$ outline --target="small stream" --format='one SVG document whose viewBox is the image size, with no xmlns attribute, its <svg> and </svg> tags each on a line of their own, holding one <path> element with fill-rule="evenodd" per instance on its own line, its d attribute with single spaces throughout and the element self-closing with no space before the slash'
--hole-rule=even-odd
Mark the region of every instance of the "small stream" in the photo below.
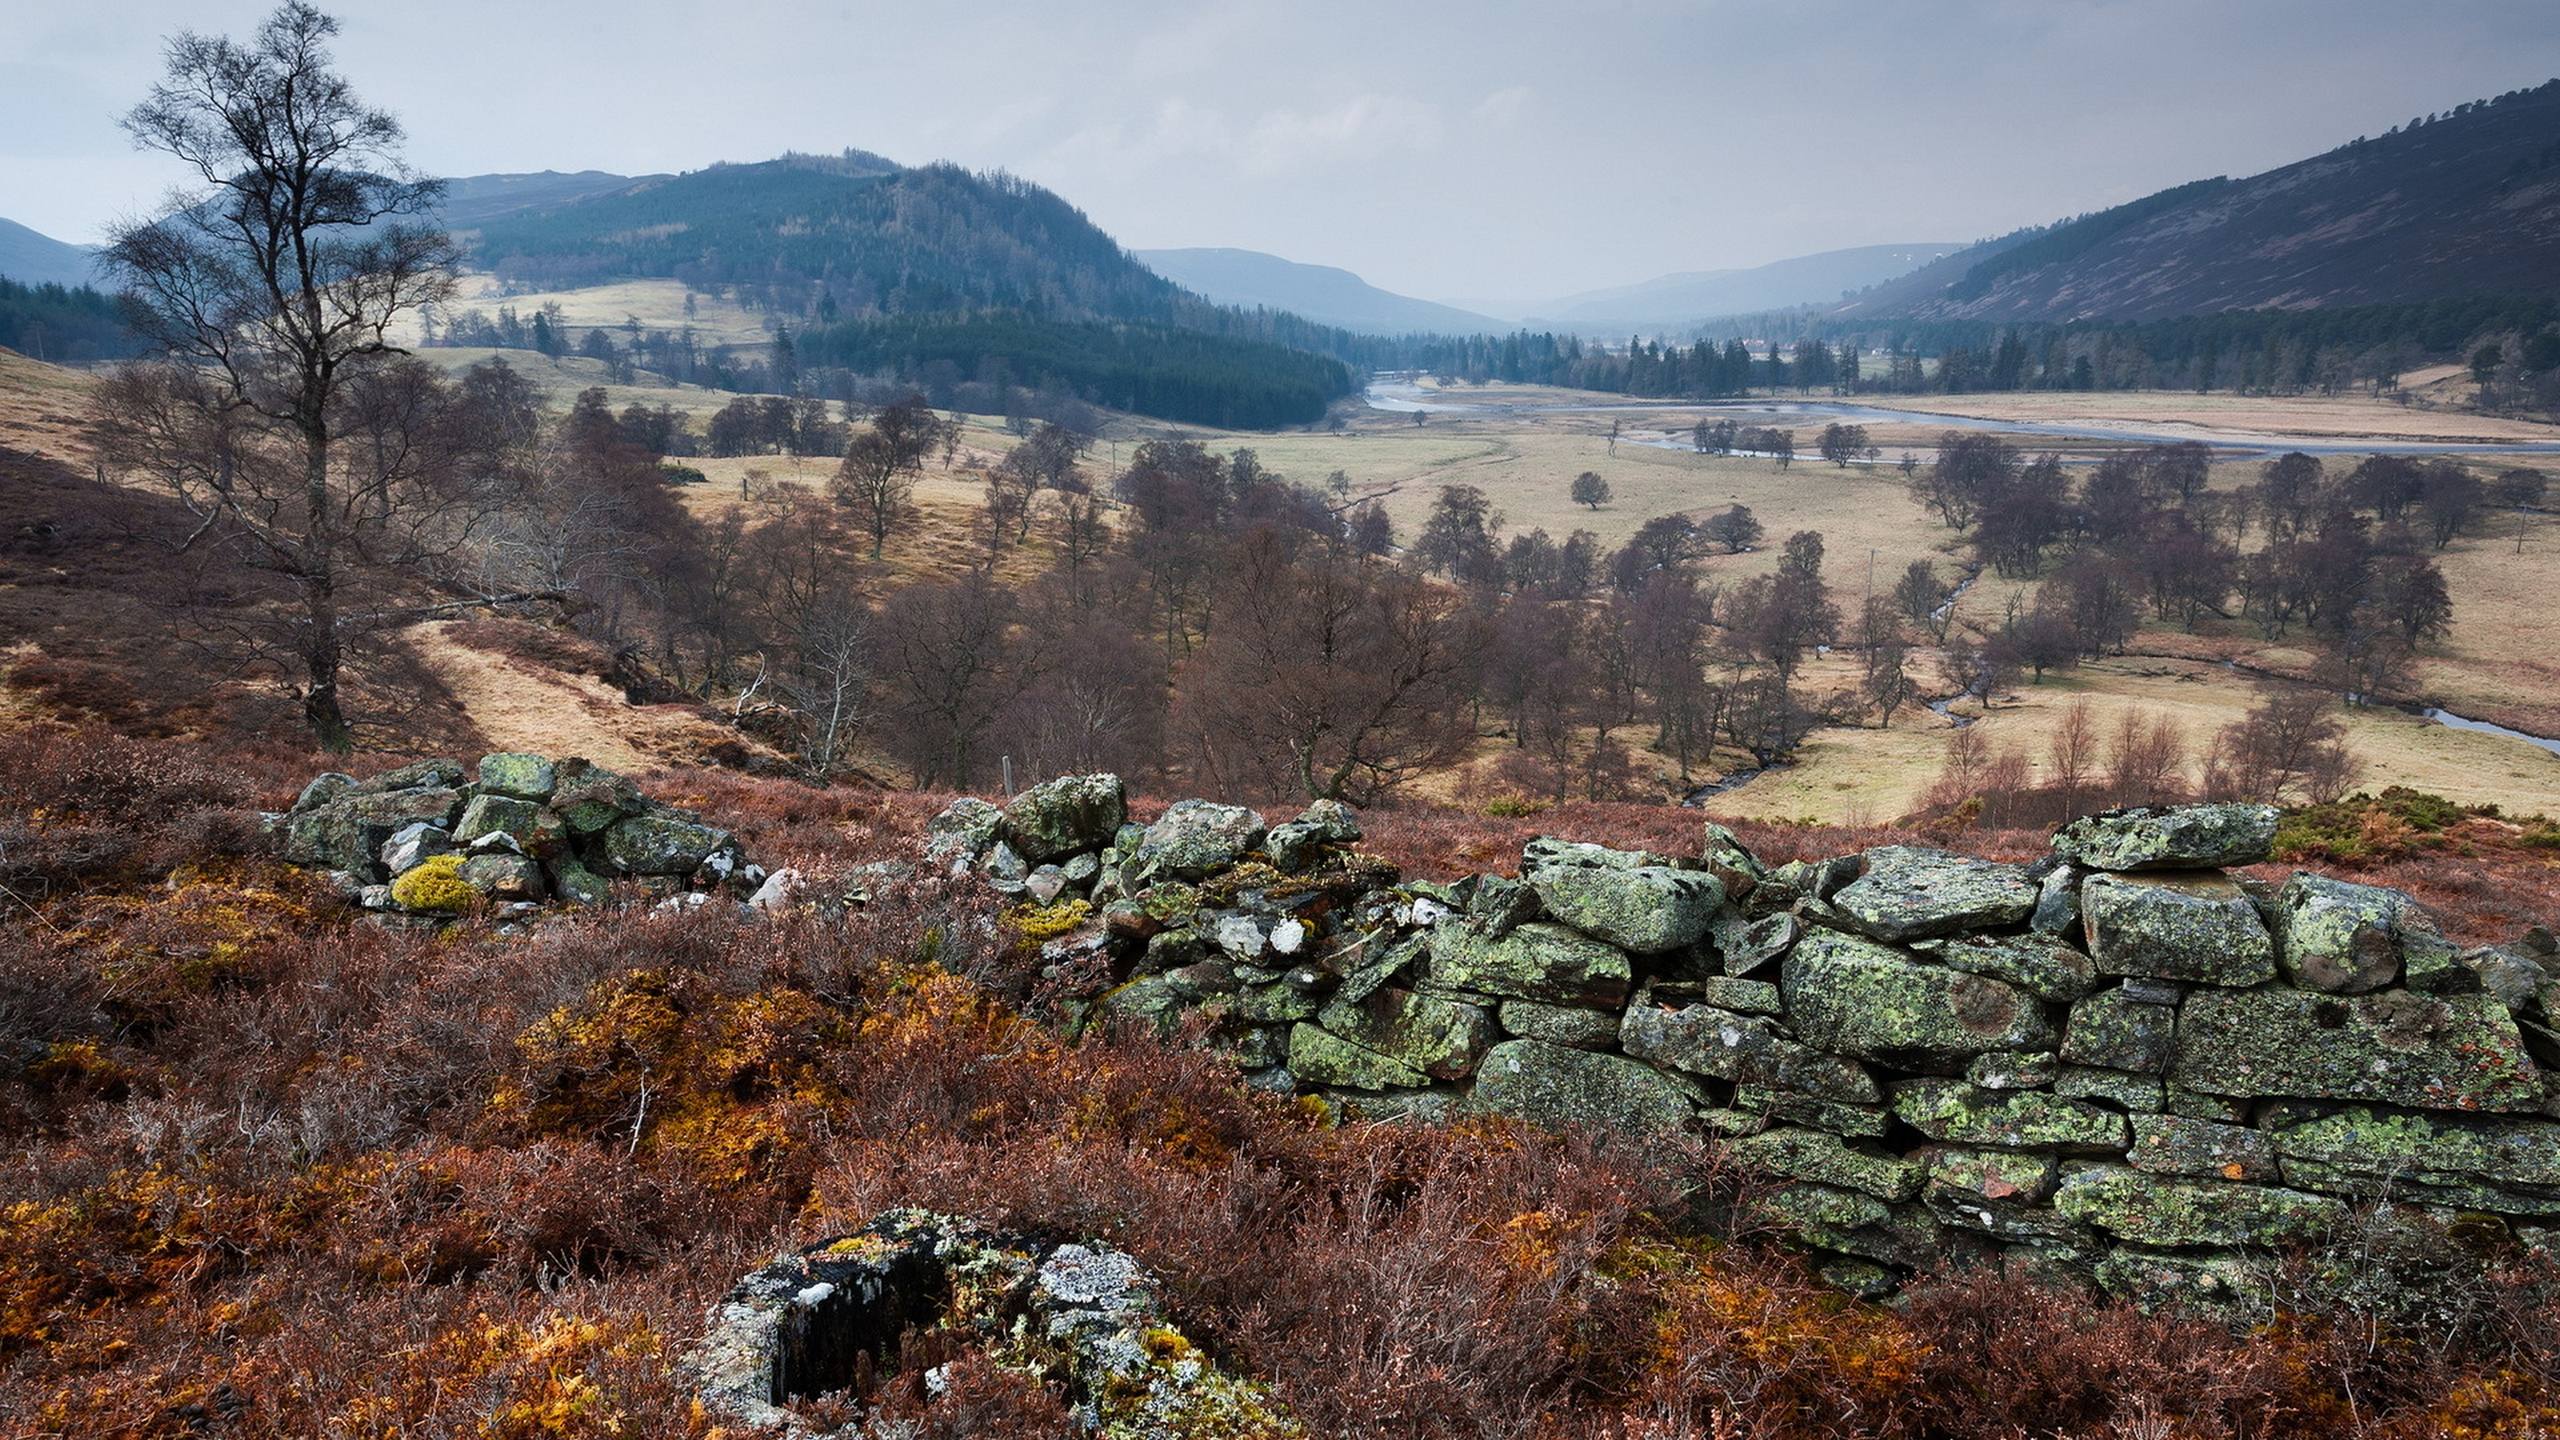
<svg viewBox="0 0 2560 1440">
<path fill-rule="evenodd" d="M 2419 712 L 2427 719 L 2457 730 L 2489 734 L 2522 741 L 2560 757 L 2560 738 L 2541 736 L 2484 721 L 2472 719 L 2438 707 L 2424 707 Z"/>
</svg>

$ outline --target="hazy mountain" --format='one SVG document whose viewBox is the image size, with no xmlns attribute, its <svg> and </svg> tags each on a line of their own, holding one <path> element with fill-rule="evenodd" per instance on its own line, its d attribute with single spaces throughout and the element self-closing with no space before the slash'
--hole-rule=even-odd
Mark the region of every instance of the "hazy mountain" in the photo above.
<svg viewBox="0 0 2560 1440">
<path fill-rule="evenodd" d="M 1492 317 L 1375 288 L 1353 272 L 1334 267 L 1306 264 L 1255 251 L 1229 248 L 1184 248 L 1132 251 L 1133 256 L 1159 274 L 1211 300 L 1225 304 L 1286 310 L 1315 322 L 1375 335 L 1500 333 L 1513 327 Z"/>
<path fill-rule="evenodd" d="M 7 219 L 0 219 L 0 277 L 28 284 L 56 283 L 72 287 L 95 281 L 91 248 L 59 241 Z"/>
<path fill-rule="evenodd" d="M 501 216 L 574 202 L 669 178 L 663 175 L 634 177 L 593 170 L 562 172 L 549 171 L 487 174 L 448 179 L 440 212 L 448 227 L 467 231 Z"/>
<path fill-rule="evenodd" d="M 1842 309 L 1846 315 L 2053 321 L 2098 318 L 2134 320 L 2241 309 L 2314 307 L 2421 301 L 2472 294 L 2560 295 L 2560 80 L 2535 89 L 2462 106 L 2440 118 L 2249 178 L 2199 180 L 2117 207 L 1991 241 L 1883 286 Z"/>
<path fill-rule="evenodd" d="M 1674 273 L 1633 284 L 1566 296 L 1538 306 L 1532 324 L 1608 334 L 1677 326 L 1709 318 L 1836 302 L 1846 294 L 1901 275 L 1964 248 L 1959 242 L 1908 242 L 1828 251 L 1746 268 Z"/>
</svg>

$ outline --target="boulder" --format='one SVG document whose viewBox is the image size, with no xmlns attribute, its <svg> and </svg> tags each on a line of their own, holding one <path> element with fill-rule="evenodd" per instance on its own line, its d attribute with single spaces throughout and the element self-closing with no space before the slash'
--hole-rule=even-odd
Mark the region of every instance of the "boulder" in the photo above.
<svg viewBox="0 0 2560 1440">
<path fill-rule="evenodd" d="M 1956 970 L 1997 979 L 2020 987 L 2044 1001 L 2069 1002 L 2093 992 L 2101 982 L 2096 966 L 2086 954 L 2056 935 L 2033 933 L 2021 935 L 1968 935 L 1918 941 L 1911 947 Z"/>
<path fill-rule="evenodd" d="M 1630 1056 L 1717 1079 L 1758 1084 L 1819 1099 L 1856 1103 L 1876 1102 L 1881 1096 L 1871 1076 L 1857 1062 L 1804 1045 L 1786 1035 L 1773 1020 L 1697 1005 L 1671 1008 L 1649 1003 L 1630 1005 L 1620 1022 L 1620 1047 Z"/>
<path fill-rule="evenodd" d="M 1918 1197 L 1924 1177 L 1920 1165 L 1878 1150 L 1858 1146 L 1834 1134 L 1798 1127 L 1781 1127 L 1731 1141 L 1726 1152 L 1736 1161 L 1754 1170 L 1860 1192 L 1890 1203 Z"/>
<path fill-rule="evenodd" d="M 1528 879 L 1547 915 L 1592 937 L 1637 954 L 1655 954 L 1686 947 L 1704 936 L 1723 900 L 1723 887 L 1711 874 L 1652 866 L 1616 867 L 1552 865 L 1532 873 Z"/>
<path fill-rule="evenodd" d="M 443 827 L 420 821 L 404 826 L 385 841 L 378 854 L 382 869 L 395 880 L 426 860 L 455 851 L 454 836 Z"/>
<path fill-rule="evenodd" d="M 1164 877 L 1195 880 L 1235 864 L 1262 842 L 1268 828 L 1259 814 L 1247 808 L 1194 799 L 1176 802 L 1146 829 L 1129 860 L 1136 875 L 1148 880 Z"/>
<path fill-rule="evenodd" d="M 2274 943 L 2250 898 L 2225 876 L 2092 875 L 2081 887 L 2081 905 L 2089 952 L 2098 970 L 2105 974 L 2161 977 L 2222 986 L 2249 986 L 2275 976 Z"/>
<path fill-rule="evenodd" d="M 2165 1070 L 2171 1054 L 2176 1013 L 2172 1007 L 2131 1001 L 2120 988 L 2087 997 L 2072 1004 L 2059 1056 L 2068 1063 L 2155 1075 Z"/>
<path fill-rule="evenodd" d="M 454 842 L 467 849 L 506 848 L 523 855 L 545 858 L 562 848 L 567 842 L 567 827 L 558 815 L 531 801 L 485 793 L 475 796 L 466 807 L 454 831 Z M 492 837 L 504 837 L 498 847 L 488 843 Z"/>
<path fill-rule="evenodd" d="M 2400 990 L 2349 998 L 2272 986 L 2249 991 L 2201 990 L 2189 996 L 2180 1013 L 2172 1076 L 2181 1087 L 2210 1094 L 2245 1097 L 2273 1096 L 2359 1100 L 2445 1110 L 2534 1111 L 2543 1105 L 2543 1085 L 2510 1012 L 2488 995 L 2428 997 Z"/>
<path fill-rule="evenodd" d="M 482 756 L 477 766 L 477 785 L 480 792 L 541 804 L 548 801 L 556 788 L 558 779 L 556 768 L 551 760 L 539 755 L 520 752 L 501 752 Z"/>
<path fill-rule="evenodd" d="M 1101 773 L 1057 777 L 1020 792 L 1003 810 L 1003 835 L 1025 859 L 1035 865 L 1078 853 L 1099 850 L 1110 844 L 1126 818 L 1125 792 L 1119 775 Z"/>
<path fill-rule="evenodd" d="M 1799 1039 L 1818 1049 L 1917 1069 L 1961 1063 L 1972 1055 L 1991 1051 L 2046 1048 L 2055 1040 L 2052 1028 L 2032 995 L 2005 982 L 1921 962 L 1886 946 L 1829 931 L 1800 940 L 1787 957 L 1781 971 L 1788 1018 Z"/>
<path fill-rule="evenodd" d="M 316 808 L 329 802 L 354 793 L 357 783 L 353 777 L 339 772 L 323 772 L 306 783 L 291 806 L 289 813 L 296 813 Z"/>
<path fill-rule="evenodd" d="M 1418 1087 L 1428 1084 L 1428 1077 L 1420 1070 L 1384 1054 L 1353 1043 L 1314 1024 L 1298 1023 L 1291 1027 L 1287 1066 L 1291 1073 L 1303 1084 L 1328 1085 L 1371 1091 Z"/>
<path fill-rule="evenodd" d="M 1529 1039 L 1514 1039 L 1491 1047 L 1480 1062 L 1470 1103 L 1475 1108 L 1550 1125 L 1587 1125 L 1606 1132 L 1627 1135 L 1657 1134 L 1685 1129 L 1695 1113 L 1698 1097 L 1688 1085 L 1663 1072 L 1626 1057 L 1580 1050 Z"/>
<path fill-rule="evenodd" d="M 1328 1032 L 1437 1079 L 1454 1080 L 1470 1073 L 1490 1042 L 1492 1023 L 1487 1009 L 1406 990 L 1386 988 L 1353 1003 L 1337 1000 L 1321 1009 L 1316 1022 Z"/>
<path fill-rule="evenodd" d="M 2239 1125 L 2161 1114 L 2131 1116 L 2132 1144 L 2126 1159 L 2134 1168 L 2150 1173 L 2254 1182 L 2275 1180 L 2279 1177 L 2276 1146 L 2265 1133 Z"/>
<path fill-rule="evenodd" d="M 2235 1183 L 2167 1178 L 2116 1165 L 2091 1165 L 2064 1175 L 2054 1195 L 2054 1206 L 2062 1215 L 2134 1244 L 2171 1248 L 2201 1246 L 2262 1247 L 2316 1238 L 2345 1222 L 2348 1208 L 2336 1199 L 2277 1188 Z"/>
<path fill-rule="evenodd" d="M 562 900 L 581 905 L 603 904 L 610 896 L 609 882 L 573 856 L 564 854 L 551 859 L 548 869 L 552 890 Z"/>
<path fill-rule="evenodd" d="M 2276 904 L 2281 940 L 2280 959 L 2286 979 L 2302 989 L 2358 995 L 2386 986 L 2400 976 L 2403 962 L 2402 917 L 2415 909 L 2415 901 L 2400 892 L 2304 872 L 2293 875 L 2277 894 Z"/>
<path fill-rule="evenodd" d="M 1449 921 L 1431 931 L 1428 988 L 1471 995 L 1606 1006 L 1623 1004 L 1633 976 L 1625 953 L 1559 925 L 1545 922 L 1526 924 L 1499 938 L 1488 938 L 1468 922 Z"/>
<path fill-rule="evenodd" d="M 1004 820 L 1004 811 L 982 799 L 961 796 L 927 822 L 925 852 L 929 860 L 948 861 L 961 868 L 972 863 L 996 842 Z"/>
<path fill-rule="evenodd" d="M 458 873 L 460 879 L 474 890 L 498 900 L 513 901 L 540 901 L 548 894 L 542 867 L 538 862 L 524 855 L 512 853 L 487 853 L 473 856 L 463 861 Z"/>
<path fill-rule="evenodd" d="M 2128 1135 L 2125 1116 L 2090 1104 L 2035 1091 L 1990 1091 L 1956 1080 L 1916 1079 L 1893 1086 L 1892 1107 L 1897 1117 L 1929 1138 L 1959 1145 L 2003 1149 L 2049 1149 L 2065 1153 L 2115 1153 L 2124 1150 Z"/>
<path fill-rule="evenodd" d="M 603 858 L 616 872 L 633 875 L 689 876 L 729 838 L 724 832 L 668 812 L 626 816 L 611 826 L 603 835 Z"/>
<path fill-rule="evenodd" d="M 2018 924 L 2033 912 L 2039 892 L 2022 868 L 1920 847 L 1885 846 L 1867 852 L 1865 873 L 1829 898 L 1864 933 L 1881 940 L 1896 941 Z"/>
<path fill-rule="evenodd" d="M 1274 867 L 1286 873 L 1298 873 L 1316 866 L 1327 846 L 1345 845 L 1361 839 L 1363 833 L 1352 808 L 1337 800 L 1321 799 L 1314 802 L 1295 819 L 1273 827 L 1262 844 Z"/>
<path fill-rule="evenodd" d="M 2263 862 L 2271 855 L 2279 813 L 2273 806 L 2259 804 L 2233 803 L 2164 807 L 2137 807 L 2073 820 L 2053 836 L 2054 853 L 2089 869 L 2114 872 L 2235 867 Z"/>
<path fill-rule="evenodd" d="M 584 836 L 603 831 L 627 816 L 640 814 L 648 804 L 631 780 L 582 758 L 569 758 L 555 764 L 555 786 L 548 803 L 574 835 Z"/>
<path fill-rule="evenodd" d="M 310 868 L 346 871 L 368 881 L 374 878 L 381 849 L 391 836 L 413 824 L 450 827 L 462 803 L 458 792 L 450 788 L 428 787 L 386 791 L 355 791 L 291 815 L 286 823 L 286 860 Z"/>
</svg>

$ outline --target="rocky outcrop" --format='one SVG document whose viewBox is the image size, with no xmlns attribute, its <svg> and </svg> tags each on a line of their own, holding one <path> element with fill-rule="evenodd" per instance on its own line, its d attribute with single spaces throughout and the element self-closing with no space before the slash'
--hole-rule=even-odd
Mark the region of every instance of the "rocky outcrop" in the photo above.
<svg viewBox="0 0 2560 1440">
<path fill-rule="evenodd" d="M 860 1232 L 780 1257 L 741 1279 L 713 1309 L 706 1334 L 684 1360 L 704 1407 L 719 1419 L 807 1440 L 816 1433 L 789 1408 L 791 1402 L 855 1389 L 864 1378 L 889 1376 L 914 1359 L 901 1353 L 911 1339 L 1001 1348 L 1011 1364 L 1064 1382 L 1081 1432 L 1122 1440 L 1186 1440 L 1209 1436 L 1286 1440 L 1304 1433 L 1264 1388 L 1224 1370 L 1168 1320 L 1154 1282 L 1129 1255 L 1096 1244 L 1044 1244 L 916 1209 L 884 1212 Z M 841 1440 L 874 1434 L 858 1423 L 826 1433 Z M 928 1396 L 937 1389 L 936 1371 L 923 1376 Z"/>
<path fill-rule="evenodd" d="M 1770 866 L 1714 825 L 1691 858 L 1539 838 L 1525 846 L 1518 875 L 1411 883 L 1357 850 L 1357 817 L 1331 804 L 1275 826 L 1242 808 L 1185 801 L 1148 826 L 1126 823 L 1116 780 L 1076 776 L 997 807 L 965 800 L 931 827 L 934 858 L 997 887 L 1058 978 L 1096 977 L 1065 1023 L 1175 1027 L 1195 1018 L 1258 1087 L 1319 1095 L 1346 1114 L 1440 1118 L 1482 1112 L 1640 1133 L 1699 1131 L 1779 1183 L 1767 1202 L 1845 1284 L 1875 1291 L 1917 1268 L 1952 1261 L 1995 1263 L 2046 1278 L 2066 1272 L 2147 1298 L 2248 1305 L 2273 1248 L 2320 1237 L 2373 1203 L 2542 1242 L 2560 1203 L 2560 957 L 2541 939 L 2457 953 L 2409 896 L 2307 874 L 2270 888 L 2218 869 L 2266 859 L 2275 815 L 2256 805 L 2137 810 L 2074 821 L 2035 865 L 1994 863 L 1914 846 Z"/>
<path fill-rule="evenodd" d="M 520 916 L 550 902 L 589 904 L 603 901 L 617 881 L 661 902 L 728 892 L 742 898 L 756 894 L 768 876 L 748 860 L 731 835 L 692 812 L 650 800 L 628 779 L 583 759 L 493 752 L 470 773 L 453 760 L 423 760 L 362 781 L 334 772 L 310 780 L 288 812 L 270 818 L 290 863 L 328 872 L 353 901 L 383 915 L 436 923 L 493 902 Z"/>
</svg>

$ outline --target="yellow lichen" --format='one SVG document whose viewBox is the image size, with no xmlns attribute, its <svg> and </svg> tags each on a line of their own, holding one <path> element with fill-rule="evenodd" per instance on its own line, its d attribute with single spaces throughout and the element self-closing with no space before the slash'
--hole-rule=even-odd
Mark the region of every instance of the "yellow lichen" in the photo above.
<svg viewBox="0 0 2560 1440">
<path fill-rule="evenodd" d="M 477 892 L 459 876 L 464 857 L 457 855 L 442 855 L 428 859 L 397 878 L 391 886 L 393 900 L 407 910 L 440 913 L 459 913 L 469 908 L 477 898 Z"/>
<path fill-rule="evenodd" d="M 1045 907 L 1025 905 L 1016 907 L 1005 917 L 1014 929 L 1030 942 L 1038 943 L 1069 933 L 1085 923 L 1093 913 L 1091 905 L 1083 899 L 1068 899 Z"/>
</svg>

